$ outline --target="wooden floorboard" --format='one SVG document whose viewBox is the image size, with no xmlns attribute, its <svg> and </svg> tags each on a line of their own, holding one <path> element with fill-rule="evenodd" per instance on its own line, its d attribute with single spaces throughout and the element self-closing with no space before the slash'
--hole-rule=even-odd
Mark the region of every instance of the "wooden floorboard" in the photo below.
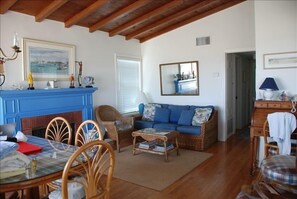
<svg viewBox="0 0 297 199">
<path fill-rule="evenodd" d="M 241 134 L 236 134 L 229 138 L 227 142 L 219 142 L 205 151 L 212 153 L 213 156 L 198 166 L 189 173 L 162 191 L 160 192 L 140 186 L 118 179 L 114 178 L 112 182 L 111 193 L 111 199 L 214 199 L 219 198 L 229 199 L 234 199 L 239 192 L 242 185 L 251 183 L 253 179 L 249 174 L 249 137 Z M 157 173 L 157 168 L 155 168 Z"/>
</svg>

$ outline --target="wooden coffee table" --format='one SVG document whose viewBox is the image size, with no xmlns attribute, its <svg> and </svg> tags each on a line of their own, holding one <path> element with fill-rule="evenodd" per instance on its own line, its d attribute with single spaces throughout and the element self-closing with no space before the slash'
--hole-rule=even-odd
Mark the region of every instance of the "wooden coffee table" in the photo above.
<svg viewBox="0 0 297 199">
<path fill-rule="evenodd" d="M 133 155 L 135 155 L 136 151 L 138 151 L 155 154 L 164 155 L 165 157 L 165 161 L 169 160 L 168 159 L 168 153 L 173 151 L 177 151 L 177 155 L 179 155 L 178 137 L 179 133 L 178 131 L 165 130 L 161 130 L 150 128 L 146 128 L 144 129 L 143 129 L 132 132 L 133 140 Z M 139 148 L 139 143 L 136 143 L 137 136 L 142 138 L 146 141 L 151 141 L 162 142 L 165 148 L 164 152 L 160 151 L 156 151 L 152 149 L 147 149 Z M 173 143 L 174 147 L 168 150 L 167 151 L 167 146 L 169 142 Z"/>
</svg>

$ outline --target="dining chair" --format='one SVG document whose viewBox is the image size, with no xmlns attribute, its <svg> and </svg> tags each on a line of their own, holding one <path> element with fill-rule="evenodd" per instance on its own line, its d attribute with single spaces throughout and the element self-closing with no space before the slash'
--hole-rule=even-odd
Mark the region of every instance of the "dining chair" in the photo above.
<svg viewBox="0 0 297 199">
<path fill-rule="evenodd" d="M 103 140 L 103 136 L 99 126 L 95 121 L 91 120 L 87 120 L 83 122 L 82 122 L 78 128 L 75 134 L 75 146 L 81 147 L 83 145 L 91 141 L 96 140 Z M 59 179 L 47 184 L 52 190 L 55 190 L 61 188 L 61 183 L 62 179 Z"/>
<path fill-rule="evenodd" d="M 76 132 L 75 137 L 75 145 L 79 147 L 86 143 L 87 143 L 96 139 L 101 140 L 103 140 L 103 132 L 101 132 L 101 130 L 99 126 L 95 121 L 91 120 L 87 120 L 82 123 L 81 123 Z"/>
<path fill-rule="evenodd" d="M 72 195 L 72 189 L 82 189 L 84 192 L 86 198 L 99 198 L 110 199 L 110 191 L 111 183 L 113 175 L 115 163 L 115 157 L 113 149 L 111 145 L 101 140 L 96 140 L 87 143 L 83 145 L 71 156 L 66 164 L 62 177 L 62 198 L 70 198 Z M 72 187 L 69 187 L 69 183 L 76 183 L 76 185 Z M 79 176 L 79 178 L 74 178 L 70 179 L 69 176 Z"/>
<path fill-rule="evenodd" d="M 262 161 L 261 164 L 260 172 L 262 176 L 261 180 L 256 181 L 253 186 L 257 194 L 262 198 L 268 199 L 271 198 L 297 198 L 297 153 L 295 156 L 289 155 L 279 155 L 269 156 Z"/>
<path fill-rule="evenodd" d="M 72 135 L 72 130 L 70 125 L 68 121 L 62 117 L 56 117 L 52 119 L 47 126 L 45 134 L 45 138 L 51 140 L 55 141 L 69 144 L 71 143 Z"/>
<path fill-rule="evenodd" d="M 47 126 L 45 134 L 46 139 L 62 143 L 66 143 L 69 145 L 71 142 L 72 135 L 72 131 L 71 127 L 69 123 L 65 118 L 61 117 L 56 117 L 51 120 Z M 54 181 L 40 187 L 42 191 L 42 195 L 47 195 L 50 191 L 49 187 L 53 190 L 59 188 L 59 184 Z M 62 148 L 56 146 L 62 146 L 60 145 L 56 145 L 55 142 L 49 142 L 56 150 L 61 152 L 62 151 L 67 150 L 67 148 Z"/>
<path fill-rule="evenodd" d="M 287 147 L 285 148 L 289 148 L 284 145 L 288 144 L 290 145 L 289 150 L 290 148 L 290 152 L 287 152 L 287 154 L 295 155 L 297 147 L 296 138 L 297 134 L 296 125 L 296 118 L 293 114 L 285 112 L 278 112 L 276 113 L 268 114 L 267 118 L 264 123 L 263 125 L 264 149 L 264 156 L 265 158 L 271 155 L 284 155 L 282 154 L 286 152 L 281 153 L 280 148 L 281 146 L 281 149 Z M 272 133 L 271 132 L 272 130 L 277 131 Z M 280 139 L 281 143 L 277 141 Z M 290 139 L 286 141 L 285 140 L 285 139 Z M 270 124 L 273 123 L 275 124 Z M 270 129 L 273 128 L 275 129 Z"/>
<path fill-rule="evenodd" d="M 134 127 L 134 121 L 133 117 L 124 116 L 119 113 L 114 107 L 107 105 L 102 105 L 95 108 L 95 117 L 98 123 L 102 123 L 106 129 L 106 131 L 107 137 L 111 139 L 116 142 L 116 147 L 118 152 L 120 152 L 120 144 L 123 139 L 131 139 L 132 142 L 132 134 Z"/>
</svg>

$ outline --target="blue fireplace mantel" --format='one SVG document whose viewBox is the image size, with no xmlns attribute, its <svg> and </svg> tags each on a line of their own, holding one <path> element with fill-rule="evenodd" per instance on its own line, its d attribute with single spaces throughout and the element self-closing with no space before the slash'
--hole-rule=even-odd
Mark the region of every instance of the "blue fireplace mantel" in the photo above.
<svg viewBox="0 0 297 199">
<path fill-rule="evenodd" d="M 17 130 L 21 130 L 21 119 L 24 118 L 55 114 L 78 111 L 82 111 L 82 118 L 84 122 L 84 120 L 93 119 L 93 98 L 92 94 L 98 89 L 96 88 L 61 88 L 57 89 L 47 89 L 25 90 L 0 90 L 0 124 L 5 124 L 15 122 L 17 123 Z"/>
</svg>

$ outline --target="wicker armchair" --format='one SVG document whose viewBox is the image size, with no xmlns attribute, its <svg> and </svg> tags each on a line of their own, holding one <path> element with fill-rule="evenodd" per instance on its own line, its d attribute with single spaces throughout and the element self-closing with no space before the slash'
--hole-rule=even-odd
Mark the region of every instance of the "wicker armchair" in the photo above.
<svg viewBox="0 0 297 199">
<path fill-rule="evenodd" d="M 107 105 L 102 105 L 95 108 L 95 117 L 98 123 L 102 123 L 106 129 L 107 131 L 106 133 L 108 138 L 113 139 L 116 143 L 117 151 L 120 152 L 120 144 L 122 139 L 131 139 L 132 141 L 132 134 L 131 136 L 134 126 L 134 121 L 133 117 L 125 117 L 120 114 L 114 107 Z"/>
</svg>

